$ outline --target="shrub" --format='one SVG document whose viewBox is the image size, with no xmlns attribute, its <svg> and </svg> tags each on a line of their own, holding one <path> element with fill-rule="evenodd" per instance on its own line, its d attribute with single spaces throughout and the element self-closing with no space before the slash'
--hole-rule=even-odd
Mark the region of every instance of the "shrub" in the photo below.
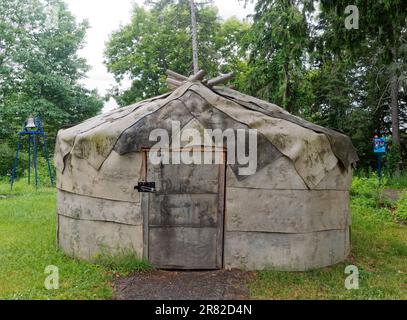
<svg viewBox="0 0 407 320">
<path fill-rule="evenodd" d="M 388 152 L 384 157 L 384 161 L 385 159 L 383 170 L 392 178 L 396 170 L 397 165 L 402 159 L 401 154 L 399 148 L 392 146 L 393 147 L 390 147 Z"/>
<path fill-rule="evenodd" d="M 407 191 L 404 191 L 401 196 L 401 197 L 397 203 L 395 214 L 396 218 L 402 222 L 407 224 Z"/>
<path fill-rule="evenodd" d="M 407 172 L 406 170 L 401 173 L 400 177 L 392 177 L 388 179 L 387 187 L 395 189 L 402 189 L 407 188 Z"/>
<path fill-rule="evenodd" d="M 15 158 L 15 150 L 7 144 L 0 144 L 0 180 L 6 181 L 10 181 L 12 173 L 12 170 Z M 18 163 L 16 169 L 16 179 L 27 178 L 28 176 L 28 154 L 25 150 L 19 151 Z M 49 185 L 49 177 L 47 164 L 45 159 L 40 153 L 37 159 L 38 181 L 41 185 L 45 184 Z M 31 157 L 31 182 L 34 182 L 34 170 L 32 161 Z M 55 176 L 55 171 L 51 162 L 51 169 L 54 178 Z M 40 147 L 37 152 L 41 152 Z M 33 154 L 30 155 L 33 157 Z M 49 160 L 52 161 L 52 158 Z"/>
<path fill-rule="evenodd" d="M 14 159 L 15 159 L 15 150 L 5 143 L 0 144 L 0 176 L 3 180 L 11 177 Z M 19 156 L 18 165 L 16 171 L 17 176 L 22 176 L 27 168 L 28 164 L 28 157 L 27 153 L 23 152 L 19 152 Z"/>
<path fill-rule="evenodd" d="M 380 195 L 382 187 L 387 182 L 383 178 L 380 182 L 377 177 L 373 175 L 370 177 L 360 177 L 354 176 L 352 182 L 352 186 L 350 192 L 351 196 L 353 196 L 357 201 L 364 202 L 364 205 L 371 207 L 378 207 L 380 202 Z"/>
</svg>

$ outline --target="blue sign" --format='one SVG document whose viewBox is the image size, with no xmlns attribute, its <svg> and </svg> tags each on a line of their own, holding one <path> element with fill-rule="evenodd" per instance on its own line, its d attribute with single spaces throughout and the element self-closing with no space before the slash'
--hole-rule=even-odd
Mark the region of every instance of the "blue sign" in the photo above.
<svg viewBox="0 0 407 320">
<path fill-rule="evenodd" d="M 386 139 L 384 138 L 374 138 L 374 153 L 386 153 L 387 143 Z"/>
</svg>

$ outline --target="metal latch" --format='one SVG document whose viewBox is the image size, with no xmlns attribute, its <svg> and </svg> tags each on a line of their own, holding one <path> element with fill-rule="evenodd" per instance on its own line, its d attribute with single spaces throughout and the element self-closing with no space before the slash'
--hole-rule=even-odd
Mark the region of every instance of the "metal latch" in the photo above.
<svg viewBox="0 0 407 320">
<path fill-rule="evenodd" d="M 139 192 L 144 192 L 151 193 L 156 192 L 156 189 L 155 182 L 138 182 L 138 185 L 133 188 Z"/>
</svg>

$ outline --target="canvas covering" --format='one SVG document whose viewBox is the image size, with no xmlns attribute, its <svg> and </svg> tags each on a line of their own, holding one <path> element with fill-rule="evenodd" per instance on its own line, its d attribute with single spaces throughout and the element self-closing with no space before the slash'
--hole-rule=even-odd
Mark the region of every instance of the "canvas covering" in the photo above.
<svg viewBox="0 0 407 320">
<path fill-rule="evenodd" d="M 284 156 L 290 158 L 297 172 L 309 189 L 315 189 L 328 173 L 339 164 L 345 171 L 357 161 L 358 157 L 349 137 L 337 131 L 321 127 L 294 116 L 276 105 L 241 93 L 225 87 L 215 87 L 211 89 L 200 82 L 188 81 L 171 93 L 140 102 L 136 104 L 94 117 L 76 126 L 59 131 L 55 151 L 55 166 L 60 172 L 64 172 L 66 159 L 70 156 L 85 160 L 95 169 L 99 171 L 105 161 L 113 151 L 121 155 L 140 151 L 156 143 L 149 140 L 149 133 L 156 128 L 168 129 L 171 133 L 171 121 L 178 120 L 183 128 L 198 123 L 205 129 L 258 129 L 258 171 Z M 245 178 L 238 175 L 238 165 L 230 166 L 239 180 Z"/>
</svg>

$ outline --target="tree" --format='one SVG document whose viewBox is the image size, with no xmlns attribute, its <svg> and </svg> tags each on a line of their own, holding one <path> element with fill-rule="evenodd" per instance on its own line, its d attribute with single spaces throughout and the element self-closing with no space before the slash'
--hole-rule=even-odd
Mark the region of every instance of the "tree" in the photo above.
<svg viewBox="0 0 407 320">
<path fill-rule="evenodd" d="M 52 147 L 58 129 L 63 125 L 78 123 L 94 115 L 100 111 L 103 105 L 102 99 L 93 91 L 86 90 L 78 81 L 84 76 L 88 68 L 84 59 L 78 57 L 77 52 L 82 46 L 87 27 L 87 22 L 77 23 L 63 1 L 58 0 L 0 0 L 0 122 L 1 138 L 2 142 L 16 139 L 15 134 L 20 128 L 24 120 L 31 114 L 39 115 L 43 120 Z"/>
<path fill-rule="evenodd" d="M 192 44 L 193 60 L 194 74 L 198 73 L 199 69 L 198 47 L 197 30 L 196 12 L 196 8 L 194 0 L 188 0 L 190 1 L 191 21 L 191 28 Z"/>
<path fill-rule="evenodd" d="M 121 105 L 127 105 L 139 100 L 168 91 L 165 81 L 165 72 L 168 68 L 186 75 L 193 73 L 193 64 L 191 34 L 190 0 L 171 1 L 167 0 L 152 3 L 150 10 L 136 5 L 133 10 L 131 23 L 123 27 L 112 35 L 105 50 L 106 63 L 108 70 L 114 74 L 118 83 L 129 77 L 132 83 L 131 88 L 121 93 L 116 87 L 112 92 Z M 243 30 L 247 29 L 248 25 L 234 19 L 224 22 L 218 17 L 217 9 L 210 5 L 200 5 L 196 2 L 197 10 L 197 26 L 199 59 L 201 68 L 205 69 L 209 76 L 216 76 L 221 72 L 225 72 L 236 67 L 237 73 L 245 68 L 244 55 L 239 49 Z M 230 38 L 225 32 L 232 32 L 231 28 L 237 28 Z M 240 82 L 237 78 L 236 83 Z M 225 50 L 227 48 L 234 50 Z"/>
<path fill-rule="evenodd" d="M 245 40 L 245 46 L 250 54 L 245 90 L 251 94 L 282 105 L 287 109 L 321 125 L 341 130 L 351 136 L 361 158 L 360 166 L 364 166 L 374 161 L 370 141 L 375 133 L 383 135 L 393 134 L 393 148 L 400 148 L 402 153 L 407 151 L 398 134 L 400 127 L 406 129 L 406 54 L 406 21 L 407 3 L 401 0 L 353 1 L 350 8 L 348 0 L 324 0 L 317 6 L 318 1 L 308 0 L 259 0 L 256 5 L 254 19 L 249 35 Z M 360 29 L 349 29 L 346 23 L 352 15 L 353 26 Z"/>
<path fill-rule="evenodd" d="M 401 0 L 385 0 L 369 2 L 361 0 L 351 2 L 362 14 L 358 15 L 359 23 L 359 29 L 347 29 L 343 27 L 343 22 L 346 17 L 345 11 L 349 1 L 342 0 L 332 1 L 325 0 L 321 2 L 322 12 L 328 15 L 334 15 L 338 18 L 331 20 L 332 31 L 335 35 L 337 47 L 341 46 L 346 48 L 356 62 L 364 65 L 363 71 L 371 81 L 375 81 L 377 87 L 372 87 L 371 82 L 367 83 L 366 98 L 372 100 L 371 96 L 376 97 L 377 109 L 385 102 L 388 106 L 388 113 L 391 119 L 391 133 L 394 147 L 399 150 L 401 146 L 400 139 L 400 111 L 401 99 L 406 81 L 407 67 L 406 55 L 407 27 L 406 23 L 407 3 Z M 396 171 L 400 171 L 397 166 Z"/>
<path fill-rule="evenodd" d="M 247 48 L 250 52 L 249 72 L 248 77 L 249 84 L 248 89 L 252 94 L 279 104 L 291 112 L 296 112 L 301 108 L 297 98 L 300 94 L 301 89 L 298 85 L 303 81 L 306 65 L 306 53 L 309 43 L 309 34 L 306 13 L 311 8 L 300 3 L 302 1 L 289 0 L 259 0 L 256 5 L 253 24 L 250 34 L 246 39 L 247 43 Z"/>
</svg>

